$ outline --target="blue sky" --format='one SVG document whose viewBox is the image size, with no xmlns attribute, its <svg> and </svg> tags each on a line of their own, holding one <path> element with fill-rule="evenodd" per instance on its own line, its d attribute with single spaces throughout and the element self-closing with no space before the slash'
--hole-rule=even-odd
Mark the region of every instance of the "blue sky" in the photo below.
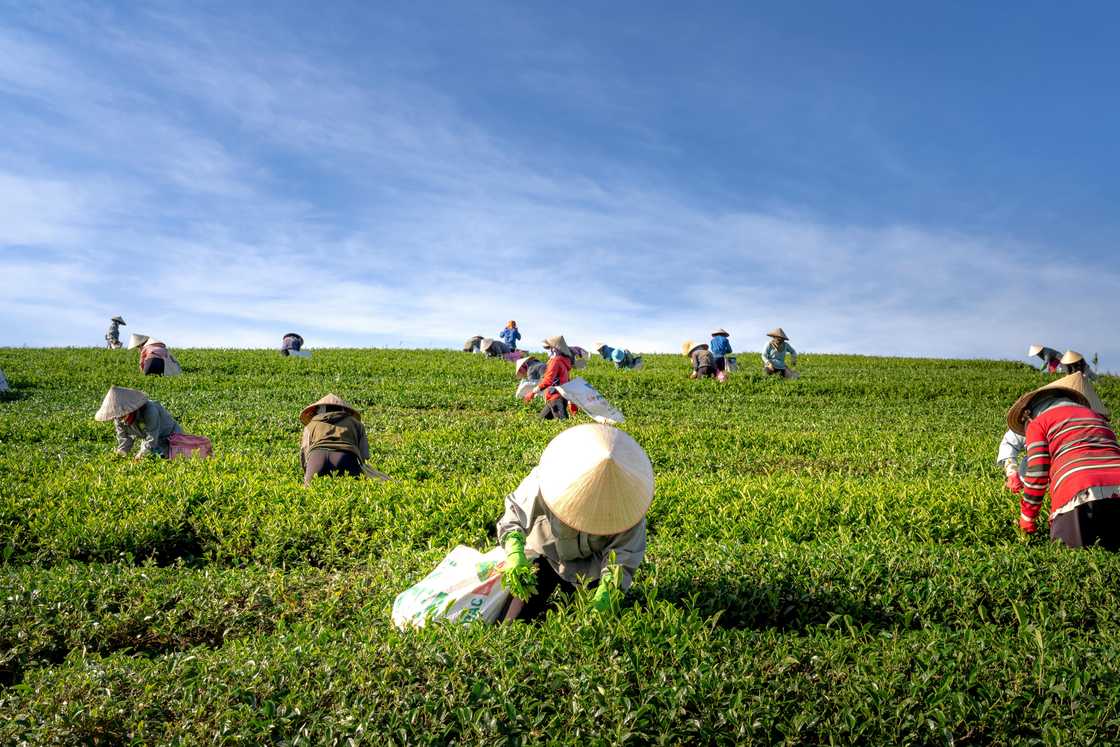
<svg viewBox="0 0 1120 747">
<path fill-rule="evenodd" d="M 560 331 L 577 345 L 603 339 L 641 351 L 670 351 L 723 325 L 738 350 L 759 348 L 769 328 L 781 324 L 800 350 L 875 354 L 1023 358 L 1029 342 L 1101 354 L 1103 368 L 1120 369 L 1116 330 L 1120 100 L 1115 94 L 1117 9 L 1107 4 L 979 3 L 682 4 L 678 3 L 176 3 L 136 5 L 70 2 L 0 3 L 0 274 L 7 282 L 0 309 L 5 345 L 97 345 L 111 314 L 122 313 L 131 330 L 158 335 L 173 346 L 275 346 L 289 328 L 302 332 L 310 345 L 448 346 L 517 318 L 530 342 Z"/>
</svg>

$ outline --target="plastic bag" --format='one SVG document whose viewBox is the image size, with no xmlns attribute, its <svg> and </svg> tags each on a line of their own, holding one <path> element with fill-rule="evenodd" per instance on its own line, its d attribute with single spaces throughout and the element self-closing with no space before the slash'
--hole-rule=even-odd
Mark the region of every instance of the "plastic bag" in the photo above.
<svg viewBox="0 0 1120 747">
<path fill-rule="evenodd" d="M 522 382 L 518 385 L 515 396 L 519 399 L 523 399 L 531 390 L 534 390 L 539 382 L 537 381 L 530 381 L 527 380 Z M 539 391 L 535 396 L 539 396 L 543 393 Z"/>
<path fill-rule="evenodd" d="M 194 458 L 197 453 L 198 458 L 207 458 L 213 455 L 212 445 L 208 437 L 186 434 L 172 434 L 169 438 L 170 449 L 168 459 L 183 458 Z"/>
<path fill-rule="evenodd" d="M 464 623 L 476 620 L 495 622 L 510 597 L 509 592 L 502 588 L 499 564 L 506 559 L 506 551 L 499 546 L 484 554 L 468 546 L 460 545 L 452 550 L 435 569 L 419 582 L 397 596 L 392 607 L 392 621 L 399 628 L 422 627 L 432 620 L 446 619 Z"/>
<path fill-rule="evenodd" d="M 168 352 L 164 368 L 164 376 L 174 376 L 182 374 L 182 367 L 174 355 Z"/>
<path fill-rule="evenodd" d="M 613 425 L 624 423 L 626 418 L 618 409 L 610 405 L 605 398 L 592 387 L 580 376 L 562 385 L 555 386 L 562 396 L 582 409 L 598 423 Z"/>
</svg>

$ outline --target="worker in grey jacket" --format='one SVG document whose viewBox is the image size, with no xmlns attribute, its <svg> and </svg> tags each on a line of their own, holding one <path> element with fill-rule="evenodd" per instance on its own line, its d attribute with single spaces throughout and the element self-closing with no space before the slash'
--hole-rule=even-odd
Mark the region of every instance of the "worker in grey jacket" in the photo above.
<svg viewBox="0 0 1120 747">
<path fill-rule="evenodd" d="M 1005 432 L 998 448 L 996 462 L 1003 469 L 1006 480 L 1005 485 L 1012 493 L 1021 493 L 1023 489 L 1022 479 L 1026 471 L 1026 461 L 1025 457 L 1026 445 L 1025 436 L 1016 433 L 1010 429 Z"/>
<path fill-rule="evenodd" d="M 586 424 L 567 429 L 553 439 L 543 453 L 539 464 L 505 500 L 505 512 L 497 524 L 497 535 L 507 551 L 502 583 L 514 593 L 503 619 L 533 619 L 544 613 L 548 598 L 557 587 L 569 593 L 582 583 L 595 588 L 593 607 L 601 612 L 615 607 L 632 582 L 633 575 L 643 559 L 646 547 L 645 515 L 652 500 L 654 486 L 652 466 L 643 449 L 627 433 L 608 425 Z"/>
<path fill-rule="evenodd" d="M 107 347 L 111 349 L 119 349 L 123 346 L 119 338 L 119 326 L 127 326 L 125 320 L 119 315 L 111 318 L 110 326 L 105 336 Z"/>
<path fill-rule="evenodd" d="M 779 326 L 766 334 L 771 338 L 761 355 L 765 373 L 780 375 L 785 378 L 795 378 L 795 374 L 787 369 L 785 360 L 787 353 L 790 357 L 790 365 L 797 366 L 797 352 L 789 343 L 789 338 Z"/>
<path fill-rule="evenodd" d="M 166 457 L 170 454 L 170 436 L 183 433 L 180 426 L 167 410 L 160 403 L 149 399 L 144 392 L 129 388 L 112 386 L 106 396 L 94 419 L 104 422 L 110 420 L 114 422 L 117 440 L 117 454 L 124 456 L 131 452 L 136 441 L 141 443 L 136 459 L 151 455 Z"/>
</svg>

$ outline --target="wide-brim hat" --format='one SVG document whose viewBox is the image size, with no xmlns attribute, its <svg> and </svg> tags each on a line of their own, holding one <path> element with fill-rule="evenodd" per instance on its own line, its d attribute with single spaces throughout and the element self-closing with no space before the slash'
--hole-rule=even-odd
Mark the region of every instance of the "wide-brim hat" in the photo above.
<svg viewBox="0 0 1120 747">
<path fill-rule="evenodd" d="M 143 334 L 131 333 L 127 349 L 134 349 L 140 347 L 149 341 L 150 337 Z"/>
<path fill-rule="evenodd" d="M 480 344 L 480 350 L 484 352 L 488 351 L 494 345 L 496 341 L 492 338 L 484 338 Z"/>
<path fill-rule="evenodd" d="M 323 397 L 319 400 L 304 408 L 300 414 L 300 420 L 306 426 L 314 416 L 316 411 L 319 406 L 330 405 L 342 408 L 360 420 L 361 416 L 357 410 L 335 394 L 331 393 Z"/>
<path fill-rule="evenodd" d="M 531 356 L 526 356 L 519 359 L 515 362 L 515 374 L 520 375 L 525 367 L 530 362 L 536 360 Z"/>
<path fill-rule="evenodd" d="M 1084 361 L 1083 356 L 1079 353 L 1068 349 L 1063 355 L 1060 361 L 1061 364 L 1068 365 Z"/>
<path fill-rule="evenodd" d="M 119 324 L 127 326 L 126 321 L 120 316 L 118 315 L 111 318 L 111 321 L 115 322 Z"/>
<path fill-rule="evenodd" d="M 111 386 L 104 398 L 102 404 L 93 418 L 98 421 L 110 421 L 124 416 L 142 407 L 149 401 L 149 397 L 142 391 L 125 387 Z"/>
<path fill-rule="evenodd" d="M 1017 434 L 1024 435 L 1023 416 L 1037 396 L 1045 392 L 1056 391 L 1070 396 L 1077 401 L 1106 417 L 1110 414 L 1091 384 L 1082 372 L 1075 372 L 1024 394 L 1012 405 L 1007 414 L 1007 426 Z"/>
<path fill-rule="evenodd" d="M 718 328 L 710 334 L 713 336 L 722 336 L 729 337 L 729 333 L 722 328 Z"/>
<path fill-rule="evenodd" d="M 777 327 L 766 334 L 767 336 L 784 340 L 788 340 L 789 338 L 781 327 Z"/>
<path fill-rule="evenodd" d="M 562 334 L 544 339 L 542 344 L 547 348 L 552 348 L 557 350 L 562 354 L 570 358 L 576 358 Z"/>
<path fill-rule="evenodd" d="M 691 356 L 694 351 L 698 349 L 709 349 L 709 345 L 703 342 L 695 343 L 691 341 L 687 341 L 682 347 L 683 354 L 686 356 Z"/>
<path fill-rule="evenodd" d="M 548 509 L 564 524 L 578 531 L 595 535 L 613 535 L 627 531 L 639 523 L 648 510 L 654 494 L 654 477 L 651 462 L 642 447 L 628 434 L 612 426 L 597 424 L 584 424 L 564 430 L 550 442 L 542 454 L 538 468 L 540 494 Z"/>
</svg>

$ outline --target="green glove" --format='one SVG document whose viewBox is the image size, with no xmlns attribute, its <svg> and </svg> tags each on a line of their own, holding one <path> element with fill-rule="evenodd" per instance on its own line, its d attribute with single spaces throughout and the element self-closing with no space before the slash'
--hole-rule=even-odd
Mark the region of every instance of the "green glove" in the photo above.
<svg viewBox="0 0 1120 747">
<path fill-rule="evenodd" d="M 502 569 L 502 586 L 508 590 L 517 598 L 526 601 L 536 593 L 537 589 L 535 573 L 537 568 L 528 559 L 525 554 L 525 535 L 520 532 L 512 532 L 505 538 L 504 547 L 507 553 L 507 557 Z"/>
</svg>

